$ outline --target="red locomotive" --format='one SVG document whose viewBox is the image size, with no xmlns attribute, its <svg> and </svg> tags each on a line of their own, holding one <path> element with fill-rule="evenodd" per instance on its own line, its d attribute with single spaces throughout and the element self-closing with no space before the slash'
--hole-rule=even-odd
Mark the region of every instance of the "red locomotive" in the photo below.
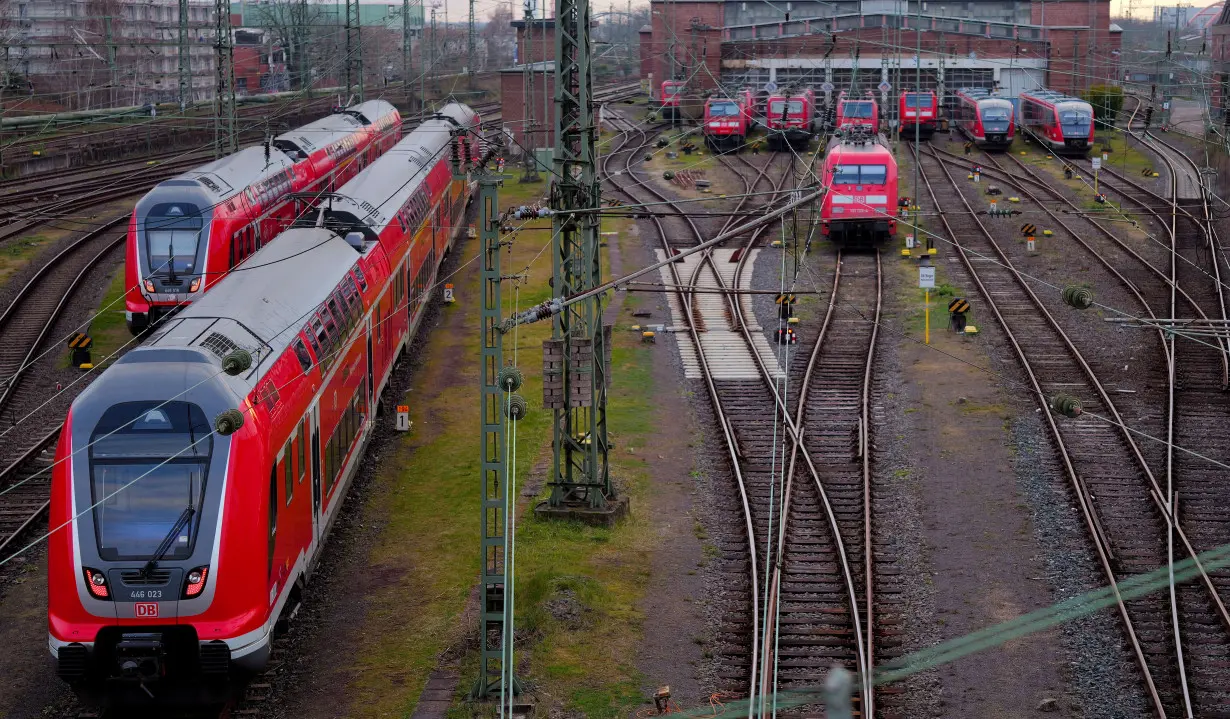
<svg viewBox="0 0 1230 719">
<path fill-rule="evenodd" d="M 667 119 L 682 117 L 682 99 L 685 92 L 686 83 L 682 81 L 663 81 L 661 87 L 659 102 L 659 109 L 662 118 Z"/>
<path fill-rule="evenodd" d="M 251 257 L 207 294 L 163 323 L 149 339 L 111 366 L 73 402 L 57 446 L 50 510 L 51 534 L 48 550 L 48 639 L 59 675 L 85 694 L 135 699 L 216 698 L 231 675 L 259 671 L 266 665 L 275 628 L 295 610 L 372 432 L 374 414 L 398 356 L 417 330 L 440 264 L 463 221 L 470 183 L 452 178 L 449 144 L 457 127 L 476 133 L 480 120 L 470 108 L 453 103 L 425 122 L 312 213 Z"/>
<path fill-rule="evenodd" d="M 837 137 L 830 142 L 825 155 L 823 181 L 828 189 L 821 201 L 821 231 L 840 246 L 869 246 L 892 238 L 896 233 L 895 215 L 898 198 L 898 168 L 892 152 L 877 138 L 859 132 L 850 137 Z"/>
<path fill-rule="evenodd" d="M 768 129 L 768 142 L 771 149 L 782 149 L 787 146 L 806 145 L 815 134 L 816 112 L 815 96 L 811 89 L 806 89 L 800 92 L 789 95 L 771 95 L 766 102 L 765 123 Z"/>
<path fill-rule="evenodd" d="M 1053 152 L 1063 155 L 1087 156 L 1094 142 L 1094 118 L 1092 106 L 1086 101 L 1051 90 L 1037 90 L 1021 94 L 1021 124 L 1026 131 Z"/>
<path fill-rule="evenodd" d="M 340 186 L 399 141 L 401 120 L 398 110 L 382 99 L 361 103 L 271 139 L 270 146 L 251 147 L 158 184 L 136 204 L 128 229 L 125 276 L 125 310 L 129 330 L 137 335 L 165 315 L 193 301 L 287 226 L 302 208 L 301 203 L 288 200 L 293 193 L 328 191 Z"/>
<path fill-rule="evenodd" d="M 750 91 L 745 89 L 736 93 L 731 97 L 711 97 L 706 102 L 702 130 L 707 145 L 712 149 L 717 149 L 723 146 L 739 147 L 743 144 L 751 129 L 753 99 Z"/>
<path fill-rule="evenodd" d="M 1010 101 L 1004 98 L 992 96 L 986 89 L 961 89 L 956 93 L 957 103 L 955 110 L 955 121 L 963 133 L 978 147 L 990 150 L 1005 150 L 1013 143 L 1015 132 L 1014 106 Z"/>
<path fill-rule="evenodd" d="M 840 129 L 859 126 L 866 127 L 871 135 L 878 134 L 880 130 L 878 104 L 873 98 L 859 99 L 849 99 L 843 91 L 838 100 L 836 111 L 836 129 Z"/>
<path fill-rule="evenodd" d="M 933 135 L 937 127 L 939 114 L 937 97 L 935 91 L 927 92 L 903 92 L 899 99 L 899 115 L 900 119 L 899 128 L 900 136 L 908 140 L 917 137 L 924 139 L 929 138 Z"/>
</svg>

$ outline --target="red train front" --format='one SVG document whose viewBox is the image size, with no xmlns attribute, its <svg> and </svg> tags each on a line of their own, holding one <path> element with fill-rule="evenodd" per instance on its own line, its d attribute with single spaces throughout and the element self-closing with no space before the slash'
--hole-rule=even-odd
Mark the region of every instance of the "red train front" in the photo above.
<svg viewBox="0 0 1230 719">
<path fill-rule="evenodd" d="M 896 161 L 890 150 L 878 140 L 861 133 L 853 138 L 834 138 L 826 150 L 823 179 L 827 190 L 821 201 L 821 231 L 839 246 L 869 246 L 891 239 L 896 233 L 895 215 L 898 197 L 898 173 Z"/>
<path fill-rule="evenodd" d="M 765 113 L 765 123 L 768 130 L 768 142 L 771 149 L 782 149 L 787 146 L 805 146 L 815 134 L 816 110 L 814 93 L 808 88 L 800 92 L 787 95 L 772 95 L 767 99 Z"/>
<path fill-rule="evenodd" d="M 668 119 L 682 117 L 682 99 L 685 92 L 686 83 L 682 81 L 665 81 L 661 84 L 659 100 L 659 106 L 661 117 Z"/>
<path fill-rule="evenodd" d="M 60 676 L 84 694 L 134 700 L 213 699 L 223 695 L 229 678 L 263 669 L 278 622 L 293 612 L 371 434 L 373 414 L 399 355 L 418 327 L 441 260 L 460 228 L 469 186 L 451 175 L 448 146 L 455 128 L 478 129 L 478 118 L 468 107 L 453 104 L 409 135 L 397 148 L 344 186 L 320 223 L 287 230 L 201 299 L 163 323 L 144 344 L 118 360 L 74 401 L 57 449 L 50 508 L 51 527 L 48 566 L 49 643 Z"/>
<path fill-rule="evenodd" d="M 917 137 L 924 139 L 930 138 L 936 130 L 938 121 L 938 103 L 936 92 L 903 92 L 899 99 L 899 130 L 901 137 L 908 140 Z"/>
<path fill-rule="evenodd" d="M 130 330 L 136 335 L 167 314 L 191 302 L 290 224 L 303 204 L 287 200 L 292 193 L 322 191 L 339 187 L 399 141 L 401 120 L 396 108 L 383 100 L 365 102 L 273 138 L 270 147 L 250 147 L 157 185 L 137 203 L 130 221 L 126 252 L 125 283 L 126 316 Z"/>
<path fill-rule="evenodd" d="M 844 91 L 837 104 L 836 115 L 836 126 L 838 130 L 855 127 L 863 127 L 872 135 L 878 134 L 880 130 L 878 104 L 873 98 L 859 99 L 852 99 L 845 96 Z"/>
<path fill-rule="evenodd" d="M 978 147 L 990 150 L 1005 150 L 1013 143 L 1015 132 L 1014 106 L 1009 100 L 991 95 L 986 89 L 962 89 L 956 93 L 957 102 L 954 119 L 961 131 Z"/>
<path fill-rule="evenodd" d="M 1094 113 L 1089 102 L 1054 91 L 1042 89 L 1021 94 L 1021 125 L 1041 143 L 1057 154 L 1075 156 L 1087 156 L 1095 140 Z"/>
<path fill-rule="evenodd" d="M 743 144 L 750 131 L 753 101 L 750 91 L 745 89 L 736 93 L 731 97 L 713 97 L 706 99 L 704 121 L 702 128 L 706 143 L 710 148 L 731 147 L 738 147 Z"/>
</svg>

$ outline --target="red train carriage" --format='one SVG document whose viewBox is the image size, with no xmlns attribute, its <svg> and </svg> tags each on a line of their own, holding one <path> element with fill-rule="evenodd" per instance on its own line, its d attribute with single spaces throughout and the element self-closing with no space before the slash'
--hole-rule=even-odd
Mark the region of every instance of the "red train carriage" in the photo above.
<svg viewBox="0 0 1230 719">
<path fill-rule="evenodd" d="M 836 112 L 836 128 L 839 129 L 860 126 L 868 128 L 871 135 L 878 134 L 880 130 L 878 104 L 873 98 L 859 99 L 847 98 L 844 91 L 838 100 Z"/>
<path fill-rule="evenodd" d="M 365 102 L 273 138 L 270 147 L 251 147 L 159 184 L 137 203 L 129 225 L 125 267 L 126 315 L 130 332 L 139 333 L 163 316 L 191 302 L 288 225 L 303 207 L 287 198 L 293 193 L 322 191 L 339 187 L 399 141 L 401 120 L 397 109 L 383 100 Z"/>
<path fill-rule="evenodd" d="M 276 625 L 294 609 L 370 437 L 374 413 L 397 358 L 417 329 L 440 263 L 458 228 L 470 185 L 452 178 L 448 147 L 454 127 L 477 131 L 479 119 L 467 106 L 452 104 L 406 137 L 397 147 L 339 190 L 325 216 L 284 232 L 197 302 L 164 322 L 146 342 L 115 363 L 74 401 L 60 437 L 52 479 L 51 526 L 48 566 L 49 645 L 60 676 L 85 694 L 104 693 L 123 699 L 213 698 L 223 691 L 230 672 L 257 672 L 265 666 Z M 251 354 L 250 366 L 229 374 L 221 364 L 239 348 Z M 232 433 L 216 429 L 229 412 L 242 420 Z"/>
<path fill-rule="evenodd" d="M 898 197 L 897 189 L 898 173 L 896 161 L 890 150 L 880 141 L 864 137 L 859 139 L 834 138 L 826 150 L 823 181 L 828 189 L 821 201 L 821 232 L 840 246 L 869 246 L 892 238 L 896 233 L 895 215 Z"/>
<path fill-rule="evenodd" d="M 751 129 L 753 99 L 749 90 L 744 89 L 736 93 L 731 97 L 712 97 L 706 100 L 704 119 L 702 130 L 707 145 L 714 149 L 726 146 L 739 147 L 744 143 Z"/>
<path fill-rule="evenodd" d="M 1056 154 L 1075 156 L 1087 156 L 1093 144 L 1095 131 L 1093 110 L 1091 105 L 1083 100 L 1050 90 L 1039 90 L 1020 94 L 1021 110 L 1021 123 L 1025 130 Z"/>
<path fill-rule="evenodd" d="M 665 119 L 670 119 L 682 116 L 682 100 L 686 87 L 686 83 L 682 81 L 664 81 L 661 85 L 659 100 L 659 106 L 661 117 Z"/>
<path fill-rule="evenodd" d="M 815 96 L 811 89 L 806 89 L 800 92 L 787 95 L 772 95 L 767 99 L 765 113 L 765 123 L 768 130 L 768 142 L 771 149 L 782 149 L 787 146 L 806 145 L 815 134 L 816 112 Z"/>
<path fill-rule="evenodd" d="M 1015 131 L 1014 106 L 1008 99 L 993 96 L 985 89 L 960 89 L 956 94 L 957 102 L 954 119 L 961 130 L 976 146 L 986 149 L 999 150 L 1008 148 L 1013 142 Z"/>
<path fill-rule="evenodd" d="M 937 127 L 939 113 L 936 92 L 903 92 L 899 99 L 899 131 L 902 138 L 911 139 L 917 136 L 921 138 L 930 138 L 934 133 Z"/>
</svg>

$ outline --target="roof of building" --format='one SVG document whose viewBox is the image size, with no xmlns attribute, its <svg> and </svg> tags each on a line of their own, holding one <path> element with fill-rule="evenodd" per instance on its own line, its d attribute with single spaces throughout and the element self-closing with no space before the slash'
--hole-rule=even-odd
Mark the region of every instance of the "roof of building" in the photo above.
<svg viewBox="0 0 1230 719">
<path fill-rule="evenodd" d="M 552 59 L 551 61 L 541 61 L 528 64 L 531 72 L 547 72 L 554 71 L 555 63 Z M 500 70 L 501 73 L 521 73 L 526 69 L 526 64 L 518 64 Z"/>
</svg>

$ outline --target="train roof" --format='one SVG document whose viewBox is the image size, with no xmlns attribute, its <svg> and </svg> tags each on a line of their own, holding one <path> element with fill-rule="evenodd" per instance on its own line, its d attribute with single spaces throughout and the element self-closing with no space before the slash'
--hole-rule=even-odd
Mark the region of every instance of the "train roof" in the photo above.
<svg viewBox="0 0 1230 719">
<path fill-rule="evenodd" d="M 253 371 L 240 377 L 249 389 L 268 367 L 262 363 L 270 357 L 277 358 L 294 341 L 312 311 L 325 301 L 361 256 L 355 248 L 332 231 L 322 228 L 300 228 L 287 231 L 253 255 L 240 267 L 232 271 L 204 296 L 167 320 L 148 341 L 128 354 L 190 349 L 212 353 L 219 360 L 237 346 L 253 354 Z"/>
<path fill-rule="evenodd" d="M 419 189 L 436 160 L 447 157 L 452 131 L 458 127 L 474 127 L 477 123 L 477 114 L 468 106 L 457 103 L 450 103 L 434 116 L 425 121 L 361 173 L 337 191 L 338 196 L 330 204 L 331 213 L 347 213 L 379 235 L 393 220 L 397 212 Z M 406 162 L 416 165 L 414 173 L 408 176 L 405 169 Z"/>
<path fill-rule="evenodd" d="M 295 149 L 309 153 L 337 142 L 390 113 L 396 112 L 396 108 L 385 100 L 372 100 L 345 109 L 274 137 L 274 141 L 280 148 L 289 144 Z"/>
<path fill-rule="evenodd" d="M 1088 104 L 1088 102 L 1080 98 L 1064 94 L 1064 93 L 1046 89 L 1040 89 L 1038 90 L 1021 92 L 1021 97 L 1027 97 L 1055 104 L 1063 102 L 1078 102 Z"/>
<path fill-rule="evenodd" d="M 186 172 L 162 183 L 157 187 L 182 186 L 203 187 L 212 204 L 216 205 L 234 196 L 249 186 L 274 175 L 291 169 L 295 163 L 291 157 L 276 147 L 256 146 L 243 149 L 237 152 Z"/>
<path fill-rule="evenodd" d="M 878 159 L 886 157 L 892 159 L 892 152 L 876 139 L 851 140 L 835 136 L 830 142 L 826 150 L 826 164 L 835 158 L 852 159 Z"/>
<path fill-rule="evenodd" d="M 980 103 L 990 101 L 1001 103 L 1006 106 L 1010 106 L 1012 104 L 1009 99 L 993 94 L 984 88 L 963 88 L 957 91 L 957 94 Z"/>
</svg>

